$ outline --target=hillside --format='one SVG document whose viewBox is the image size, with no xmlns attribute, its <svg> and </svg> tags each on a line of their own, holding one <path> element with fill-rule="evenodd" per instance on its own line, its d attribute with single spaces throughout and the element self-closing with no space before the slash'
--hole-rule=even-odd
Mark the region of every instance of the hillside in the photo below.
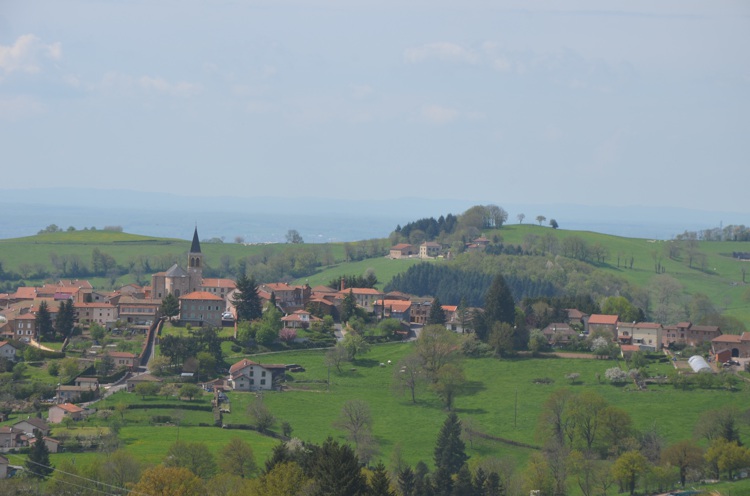
<svg viewBox="0 0 750 496">
<path fill-rule="evenodd" d="M 732 251 L 750 252 L 750 242 L 699 241 L 694 249 L 691 266 L 687 250 L 669 249 L 673 242 L 621 237 L 591 232 L 556 229 L 529 224 L 510 224 L 496 230 L 483 231 L 483 236 L 506 245 L 518 245 L 530 254 L 523 258 L 533 258 L 545 263 L 564 260 L 562 246 L 567 238 L 582 240 L 589 246 L 597 246 L 603 255 L 598 259 L 576 262 L 578 267 L 594 273 L 601 279 L 616 278 L 639 288 L 648 295 L 661 280 L 676 280 L 686 296 L 705 294 L 717 309 L 750 327 L 750 307 L 745 300 L 748 290 L 742 274 L 748 263 L 732 258 Z M 12 290 L 21 280 L 26 285 L 57 277 L 89 279 L 96 287 L 108 288 L 136 281 L 147 283 L 151 273 L 166 269 L 173 263 L 182 261 L 189 247 L 188 240 L 151 237 L 118 232 L 91 230 L 40 234 L 22 238 L 0 240 L 0 282 L 3 290 Z M 357 243 L 244 245 L 235 243 L 203 242 L 202 247 L 206 260 L 206 274 L 212 277 L 235 277 L 241 266 L 262 282 L 286 279 L 313 286 L 323 284 L 347 274 L 362 274 L 368 269 L 374 270 L 381 289 L 396 275 L 419 263 L 418 259 L 392 260 L 384 256 L 390 243 L 384 239 Z M 460 256 L 456 262 L 437 260 L 432 262 L 475 266 L 479 270 L 504 270 L 512 256 L 503 260 L 486 256 Z M 111 256 L 118 270 L 105 273 L 93 273 L 91 267 L 94 250 Z M 555 239 L 556 249 L 548 249 L 551 239 Z M 71 266 L 83 268 L 77 274 Z M 348 258 L 361 258 L 355 261 L 344 261 Z"/>
</svg>

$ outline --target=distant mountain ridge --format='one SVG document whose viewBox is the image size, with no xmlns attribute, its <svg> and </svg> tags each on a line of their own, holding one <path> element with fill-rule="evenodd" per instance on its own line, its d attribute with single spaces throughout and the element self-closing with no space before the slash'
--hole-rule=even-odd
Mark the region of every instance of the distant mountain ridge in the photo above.
<svg viewBox="0 0 750 496">
<path fill-rule="evenodd" d="M 119 225 L 127 232 L 146 235 L 185 238 L 189 236 L 195 223 L 199 225 L 202 238 L 223 238 L 228 242 L 241 235 L 247 242 L 283 242 L 288 229 L 297 229 L 306 242 L 338 242 L 387 237 L 397 226 L 426 217 L 438 217 L 449 213 L 460 214 L 473 205 L 495 203 L 509 212 L 508 223 L 516 223 L 519 212 L 526 214 L 525 223 L 534 223 L 537 214 L 556 219 L 562 229 L 585 230 L 628 237 L 668 239 L 687 230 L 697 230 L 731 224 L 748 224 L 749 214 L 726 212 L 712 212 L 670 207 L 657 208 L 640 206 L 592 206 L 565 204 L 505 204 L 501 201 L 477 200 L 406 198 L 376 200 L 370 199 L 355 200 L 331 198 L 299 197 L 292 198 L 274 197 L 193 197 L 170 193 L 150 193 L 141 191 L 50 188 L 21 190 L 0 190 L 0 239 L 32 235 L 50 224 L 55 224 L 64 229 L 71 225 L 79 229 L 92 226 Z"/>
</svg>

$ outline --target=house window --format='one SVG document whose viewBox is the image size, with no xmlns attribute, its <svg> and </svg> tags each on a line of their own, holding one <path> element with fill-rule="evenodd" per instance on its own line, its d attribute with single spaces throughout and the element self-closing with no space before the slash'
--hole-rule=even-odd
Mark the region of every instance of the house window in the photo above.
<svg viewBox="0 0 750 496">
<path fill-rule="evenodd" d="M 266 376 L 266 372 L 264 371 L 262 371 L 261 376 L 264 377 Z"/>
<path fill-rule="evenodd" d="M 254 379 L 250 379 L 249 382 L 249 383 L 251 386 L 254 385 Z"/>
<path fill-rule="evenodd" d="M 266 380 L 265 379 L 261 379 L 261 385 L 265 385 L 266 384 Z"/>
<path fill-rule="evenodd" d="M 252 369 L 249 374 L 251 378 L 252 377 L 254 376 L 254 372 Z"/>
</svg>

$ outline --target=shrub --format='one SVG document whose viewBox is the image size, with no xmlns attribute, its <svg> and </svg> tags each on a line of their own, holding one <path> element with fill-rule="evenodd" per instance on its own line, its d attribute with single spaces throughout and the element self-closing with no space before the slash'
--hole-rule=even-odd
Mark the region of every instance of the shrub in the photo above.
<svg viewBox="0 0 750 496">
<path fill-rule="evenodd" d="M 613 367 L 608 369 L 607 369 L 605 373 L 605 377 L 611 382 L 615 384 L 620 384 L 626 382 L 628 378 L 628 374 L 619 367 Z"/>
</svg>

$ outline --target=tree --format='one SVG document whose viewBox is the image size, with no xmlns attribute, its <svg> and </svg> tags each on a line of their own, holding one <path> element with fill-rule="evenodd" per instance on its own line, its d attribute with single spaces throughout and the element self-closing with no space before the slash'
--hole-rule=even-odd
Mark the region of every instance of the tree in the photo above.
<svg viewBox="0 0 750 496">
<path fill-rule="evenodd" d="M 34 429 L 35 441 L 28 454 L 25 464 L 26 470 L 31 477 L 42 479 L 46 479 L 55 470 L 51 464 L 49 456 L 49 451 L 40 430 Z"/>
<path fill-rule="evenodd" d="M 187 397 L 190 402 L 196 397 L 202 394 L 201 389 L 194 384 L 184 384 L 179 391 L 180 397 Z"/>
<path fill-rule="evenodd" d="M 286 237 L 286 243 L 296 244 L 300 244 L 304 243 L 304 241 L 302 237 L 297 230 L 291 229 L 287 232 L 285 239 Z"/>
<path fill-rule="evenodd" d="M 243 274 L 236 282 L 236 286 L 237 290 L 233 297 L 233 303 L 235 306 L 238 320 L 245 320 L 250 321 L 258 319 L 262 316 L 262 307 L 258 293 L 258 288 L 254 277 L 248 277 Z"/>
<path fill-rule="evenodd" d="M 692 441 L 684 440 L 668 447 L 662 454 L 662 462 L 678 468 L 679 472 L 681 486 L 685 486 L 688 471 L 700 469 L 704 462 L 702 448 Z"/>
<path fill-rule="evenodd" d="M 114 359 L 110 354 L 105 352 L 102 356 L 101 359 L 96 362 L 96 370 L 99 375 L 106 376 L 110 374 L 115 368 L 115 363 Z"/>
<path fill-rule="evenodd" d="M 556 220 L 554 219 L 550 219 L 549 224 L 553 229 L 557 229 L 559 226 Z"/>
<path fill-rule="evenodd" d="M 415 475 L 411 467 L 407 465 L 405 467 L 398 471 L 397 478 L 397 484 L 399 489 L 402 496 L 415 496 L 415 490 L 416 480 Z"/>
<path fill-rule="evenodd" d="M 458 416 L 454 413 L 450 413 L 444 422 L 437 439 L 434 454 L 434 458 L 436 470 L 444 470 L 447 474 L 452 475 L 457 474 L 461 467 L 469 458 L 465 452 L 465 445 L 461 438 L 461 424 Z"/>
<path fill-rule="evenodd" d="M 546 217 L 542 215 L 537 215 L 536 217 L 536 221 L 539 223 L 540 227 L 541 225 L 546 219 Z"/>
<path fill-rule="evenodd" d="M 396 496 L 396 493 L 390 488 L 391 482 L 386 470 L 385 465 L 381 462 L 376 465 L 370 479 L 370 496 Z"/>
<path fill-rule="evenodd" d="M 187 469 L 197 476 L 203 479 L 208 479 L 216 472 L 216 464 L 213 456 L 204 443 L 198 442 L 193 443 L 181 441 L 176 441 L 168 450 L 164 462 L 165 467 L 182 467 Z"/>
<path fill-rule="evenodd" d="M 354 360 L 357 355 L 363 355 L 370 351 L 371 347 L 370 343 L 366 341 L 364 337 L 357 332 L 350 332 L 345 335 L 342 343 L 348 354 L 350 360 Z"/>
<path fill-rule="evenodd" d="M 513 351 L 513 328 L 507 323 L 495 322 L 491 328 L 487 342 L 494 350 L 497 356 L 505 356 L 511 354 Z"/>
<path fill-rule="evenodd" d="M 367 481 L 360 468 L 360 462 L 357 456 L 348 445 L 339 443 L 328 437 L 324 443 L 313 452 L 312 459 L 311 475 L 316 482 L 315 488 L 312 492 L 312 496 L 366 496 L 368 491 Z"/>
<path fill-rule="evenodd" d="M 259 478 L 249 481 L 250 485 L 248 489 L 244 494 L 251 494 L 257 496 L 283 496 L 308 494 L 311 483 L 301 467 L 293 461 L 285 461 L 277 463 L 269 470 Z"/>
<path fill-rule="evenodd" d="M 601 422 L 600 411 L 607 407 L 607 403 L 605 399 L 598 394 L 590 391 L 584 391 L 577 395 L 572 407 L 571 413 L 576 426 L 576 430 L 588 450 L 591 450 L 598 435 Z"/>
<path fill-rule="evenodd" d="M 628 490 L 630 495 L 633 496 L 639 478 L 643 476 L 649 467 L 648 461 L 639 451 L 628 451 L 619 457 L 615 462 L 612 468 L 612 475 Z"/>
<path fill-rule="evenodd" d="M 539 427 L 537 431 L 543 439 L 550 440 L 554 443 L 560 445 L 566 444 L 566 440 L 570 438 L 569 434 L 573 423 L 570 412 L 574 399 L 574 395 L 567 389 L 563 388 L 555 391 L 549 396 L 543 405 L 539 419 Z"/>
<path fill-rule="evenodd" d="M 55 333 L 49 309 L 46 301 L 43 300 L 39 305 L 35 319 L 35 324 L 40 340 L 47 341 L 54 339 Z"/>
<path fill-rule="evenodd" d="M 525 214 L 521 213 L 520 212 L 517 216 L 517 218 L 519 222 L 519 224 L 522 224 L 525 218 Z"/>
<path fill-rule="evenodd" d="M 348 293 L 345 296 L 342 303 L 341 318 L 341 322 L 345 323 L 357 315 L 357 304 L 352 290 L 350 289 Z"/>
<path fill-rule="evenodd" d="M 515 320 L 515 303 L 511 292 L 502 274 L 497 274 L 494 278 L 485 296 L 485 311 L 484 315 L 490 329 L 495 322 L 507 323 L 512 325 Z"/>
<path fill-rule="evenodd" d="M 165 496 L 204 496 L 206 492 L 203 482 L 187 468 L 159 465 L 145 471 L 140 480 L 132 489 L 132 494 L 143 494 Z"/>
<path fill-rule="evenodd" d="M 255 398 L 248 406 L 247 413 L 253 421 L 258 431 L 263 433 L 272 428 L 276 421 L 276 419 L 264 402 L 262 396 Z"/>
<path fill-rule="evenodd" d="M 601 313 L 607 315 L 618 315 L 620 322 L 638 322 L 643 321 L 645 317 L 642 310 L 634 305 L 624 297 L 620 296 L 612 296 L 605 299 L 601 307 Z"/>
<path fill-rule="evenodd" d="M 439 299 L 436 297 L 433 301 L 430 310 L 426 323 L 429 325 L 444 325 L 446 322 L 446 316 Z"/>
<path fill-rule="evenodd" d="M 393 378 L 393 388 L 396 393 L 401 394 L 408 391 L 411 397 L 412 403 L 416 403 L 416 392 L 424 382 L 425 377 L 422 372 L 421 359 L 415 354 L 411 354 L 402 358 L 394 369 Z"/>
<path fill-rule="evenodd" d="M 160 387 L 159 383 L 155 382 L 146 381 L 138 383 L 135 387 L 136 394 L 140 395 L 144 401 L 146 396 L 155 396 L 159 393 Z"/>
<path fill-rule="evenodd" d="M 433 382 L 436 380 L 438 373 L 443 366 L 458 359 L 459 355 L 458 336 L 442 326 L 438 325 L 427 325 L 422 330 L 415 346 L 415 353 L 419 358 L 427 377 Z"/>
<path fill-rule="evenodd" d="M 55 322 L 55 326 L 57 333 L 61 335 L 63 338 L 67 338 L 71 333 L 75 324 L 75 319 L 76 313 L 72 299 L 67 299 L 60 303 L 60 304 Z"/>
<path fill-rule="evenodd" d="M 453 403 L 456 395 L 466 383 L 466 379 L 462 368 L 459 363 L 449 363 L 439 369 L 432 387 L 433 391 L 442 399 L 446 407 L 449 411 L 452 409 Z"/>
<path fill-rule="evenodd" d="M 361 400 L 347 400 L 344 404 L 337 420 L 335 426 L 347 432 L 347 439 L 357 447 L 362 440 L 371 438 L 372 424 L 372 416 L 369 405 L 365 402 Z"/>
<path fill-rule="evenodd" d="M 703 413 L 696 424 L 695 429 L 695 434 L 699 437 L 703 437 L 710 441 L 712 441 L 718 438 L 722 438 L 730 442 L 735 441 L 740 442 L 740 438 L 738 422 L 740 413 L 737 408 L 733 406 L 726 406 L 721 408 L 709 410 Z"/>
<path fill-rule="evenodd" d="M 108 484 L 124 488 L 129 487 L 137 483 L 142 474 L 143 467 L 140 461 L 131 454 L 124 450 L 120 449 L 111 454 L 96 467 L 97 479 Z"/>
<path fill-rule="evenodd" d="M 162 301 L 161 310 L 162 314 L 167 317 L 170 322 L 180 313 L 180 308 L 179 301 L 175 295 L 169 292 Z"/>
<path fill-rule="evenodd" d="M 219 465 L 222 472 L 235 475 L 244 478 L 250 477 L 257 469 L 252 448 L 249 444 L 239 438 L 233 438 L 220 450 L 219 457 Z"/>
<path fill-rule="evenodd" d="M 343 344 L 339 342 L 332 348 L 327 351 L 325 355 L 324 362 L 327 367 L 335 367 L 338 373 L 342 372 L 341 368 L 341 364 L 349 360 L 349 354 L 347 350 Z"/>
</svg>

